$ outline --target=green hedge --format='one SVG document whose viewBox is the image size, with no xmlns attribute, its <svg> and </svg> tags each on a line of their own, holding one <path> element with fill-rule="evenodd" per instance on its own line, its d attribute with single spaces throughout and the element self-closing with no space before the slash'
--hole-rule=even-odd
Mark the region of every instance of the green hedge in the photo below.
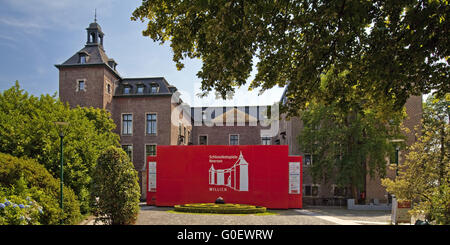
<svg viewBox="0 0 450 245">
<path fill-rule="evenodd" d="M 243 204 L 225 204 L 203 203 L 198 203 L 196 204 L 191 204 L 175 205 L 174 207 L 177 212 L 201 213 L 207 213 L 230 214 L 249 214 L 262 213 L 266 212 L 266 207 L 255 206 Z"/>
<path fill-rule="evenodd" d="M 59 208 L 60 192 L 60 185 L 59 180 L 52 177 L 50 173 L 46 170 L 44 166 L 32 159 L 24 159 L 15 157 L 4 153 L 0 153 L 0 202 L 5 202 L 13 197 L 19 199 L 28 199 L 36 204 L 36 206 L 41 208 L 42 212 L 40 212 L 37 223 L 44 224 L 59 224 L 62 218 L 64 224 L 75 224 L 79 222 L 81 218 L 80 209 L 80 205 L 73 190 L 65 186 L 63 187 L 64 195 L 63 203 L 64 205 L 64 215 Z M 7 215 L 5 212 L 3 218 Z"/>
</svg>

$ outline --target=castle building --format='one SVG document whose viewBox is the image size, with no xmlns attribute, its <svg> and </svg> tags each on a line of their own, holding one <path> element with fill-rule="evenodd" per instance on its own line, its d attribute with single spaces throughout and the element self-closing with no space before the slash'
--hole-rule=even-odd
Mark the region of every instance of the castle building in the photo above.
<svg viewBox="0 0 450 245">
<path fill-rule="evenodd" d="M 100 108 L 109 111 L 116 126 L 115 132 L 120 136 L 120 143 L 129 156 L 139 174 L 139 183 L 141 187 L 141 200 L 145 200 L 147 193 L 146 156 L 156 155 L 156 145 L 260 145 L 285 144 L 289 145 L 289 155 L 303 155 L 305 170 L 313 161 L 312 157 L 300 150 L 296 139 L 302 127 L 302 121 L 298 118 L 293 118 L 286 120 L 282 114 L 279 133 L 276 137 L 264 134 L 266 128 L 261 122 L 266 119 L 265 106 L 201 107 L 192 107 L 187 108 L 189 119 L 183 118 L 184 113 L 177 111 L 183 103 L 181 99 L 176 99 L 177 88 L 169 83 L 164 77 L 123 78 L 117 70 L 117 62 L 106 55 L 104 47 L 104 34 L 99 24 L 95 22 L 86 27 L 86 42 L 83 48 L 61 64 L 54 65 L 59 69 L 59 96 L 61 101 L 67 103 L 72 107 L 78 106 Z M 322 204 L 321 200 L 336 198 L 336 189 L 331 185 L 322 185 L 314 183 L 305 171 L 303 183 L 303 191 L 305 204 Z M 239 176 L 245 176 L 245 164 L 240 164 L 239 169 L 219 170 L 211 166 L 210 181 L 224 185 L 235 186 L 239 183 L 241 188 L 245 189 L 245 185 Z M 421 97 L 412 97 L 406 105 L 407 111 L 410 116 L 407 126 L 411 128 L 419 123 L 422 111 L 421 102 Z M 379 179 L 367 183 L 368 189 L 372 188 L 371 194 L 374 198 L 383 199 L 386 195 L 386 190 L 380 186 Z M 414 141 L 409 135 L 408 144 Z"/>
</svg>

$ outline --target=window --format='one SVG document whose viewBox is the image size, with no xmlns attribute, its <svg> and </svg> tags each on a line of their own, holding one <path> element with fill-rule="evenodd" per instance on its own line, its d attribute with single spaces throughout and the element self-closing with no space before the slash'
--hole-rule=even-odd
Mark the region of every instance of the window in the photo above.
<svg viewBox="0 0 450 245">
<path fill-rule="evenodd" d="M 86 62 L 86 56 L 84 55 L 80 55 L 80 64 L 85 64 Z"/>
<path fill-rule="evenodd" d="M 122 117 L 122 134 L 125 135 L 131 135 L 133 130 L 132 125 L 132 114 L 123 114 Z"/>
<path fill-rule="evenodd" d="M 147 134 L 156 135 L 157 131 L 157 115 L 155 114 L 147 114 Z"/>
<path fill-rule="evenodd" d="M 262 145 L 271 145 L 271 138 L 269 137 L 264 137 L 260 138 L 262 139 Z"/>
<path fill-rule="evenodd" d="M 85 91 L 85 81 L 83 80 L 79 80 L 78 83 L 78 91 Z"/>
<path fill-rule="evenodd" d="M 156 145 L 154 144 L 150 145 L 145 145 L 145 148 L 146 156 L 156 156 Z"/>
<path fill-rule="evenodd" d="M 304 188 L 303 192 L 304 196 L 317 197 L 318 195 L 319 189 L 319 185 L 304 185 L 303 188 Z"/>
<path fill-rule="evenodd" d="M 107 93 L 110 94 L 111 94 L 111 85 L 109 84 L 107 84 Z"/>
<path fill-rule="evenodd" d="M 200 136 L 199 137 L 199 145 L 207 145 L 208 143 L 207 137 L 206 135 L 202 135 Z"/>
<path fill-rule="evenodd" d="M 239 135 L 230 135 L 229 138 L 229 145 L 239 145 Z"/>
<path fill-rule="evenodd" d="M 124 89 L 123 93 L 126 94 L 130 94 L 131 88 L 130 86 L 125 86 Z"/>
<path fill-rule="evenodd" d="M 141 95 L 144 91 L 144 86 L 143 85 L 139 85 L 137 88 L 137 93 L 141 93 Z"/>
<path fill-rule="evenodd" d="M 159 87 L 157 84 L 152 84 L 151 87 L 151 93 L 158 93 Z"/>
<path fill-rule="evenodd" d="M 304 157 L 304 165 L 308 166 L 311 165 L 312 165 L 312 158 L 311 154 L 305 154 Z"/>
<path fill-rule="evenodd" d="M 130 161 L 133 161 L 133 146 L 131 145 L 122 145 L 122 149 L 126 152 L 130 159 Z"/>
<path fill-rule="evenodd" d="M 304 196 L 311 196 L 311 186 L 304 186 L 304 193 L 303 191 Z"/>
<path fill-rule="evenodd" d="M 333 185 L 334 189 L 333 187 L 333 193 L 334 197 L 346 197 L 350 192 L 349 188 L 345 187 L 338 187 L 337 185 Z"/>
</svg>

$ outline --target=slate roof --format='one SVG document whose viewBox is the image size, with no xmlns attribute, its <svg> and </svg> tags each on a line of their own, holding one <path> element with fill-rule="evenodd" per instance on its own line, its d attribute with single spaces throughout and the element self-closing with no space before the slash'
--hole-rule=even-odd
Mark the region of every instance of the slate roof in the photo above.
<svg viewBox="0 0 450 245">
<path fill-rule="evenodd" d="M 67 60 L 61 64 L 57 65 L 54 65 L 58 68 L 60 67 L 71 66 L 75 66 L 98 65 L 106 65 L 110 70 L 111 71 L 119 77 L 117 78 L 121 78 L 121 77 L 117 70 L 116 70 L 108 64 L 108 60 L 112 60 L 107 56 L 101 45 L 95 44 L 87 44 L 85 47 L 76 53 Z M 80 53 L 84 53 L 88 55 L 87 56 L 86 63 L 83 64 L 79 63 L 79 57 Z"/>
<path fill-rule="evenodd" d="M 164 77 L 148 77 L 146 78 L 123 78 L 120 82 L 118 87 L 115 92 L 115 96 L 149 96 L 168 95 L 172 95 L 177 89 L 173 86 L 168 83 Z M 124 95 L 124 87 L 130 87 L 130 93 Z M 153 85 L 158 87 L 157 93 L 153 93 L 151 89 Z M 144 87 L 143 93 L 138 93 L 138 89 L 139 85 Z"/>
</svg>

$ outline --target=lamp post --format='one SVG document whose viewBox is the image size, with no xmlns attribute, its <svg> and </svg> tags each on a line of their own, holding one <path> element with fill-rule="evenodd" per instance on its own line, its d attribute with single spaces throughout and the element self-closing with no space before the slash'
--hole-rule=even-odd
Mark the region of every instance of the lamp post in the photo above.
<svg viewBox="0 0 450 245">
<path fill-rule="evenodd" d="M 64 213 L 63 206 L 63 149 L 64 127 L 68 125 L 70 123 L 64 122 L 54 122 L 55 124 L 58 128 L 60 139 L 60 207 L 62 211 L 62 213 Z M 62 223 L 62 218 L 61 220 L 61 225 Z"/>
<path fill-rule="evenodd" d="M 398 145 L 397 144 L 395 154 L 396 170 L 396 177 L 398 177 L 398 173 L 399 161 L 399 154 L 400 146 Z M 394 139 L 389 142 L 397 143 L 404 142 L 404 140 L 402 139 Z"/>
</svg>

